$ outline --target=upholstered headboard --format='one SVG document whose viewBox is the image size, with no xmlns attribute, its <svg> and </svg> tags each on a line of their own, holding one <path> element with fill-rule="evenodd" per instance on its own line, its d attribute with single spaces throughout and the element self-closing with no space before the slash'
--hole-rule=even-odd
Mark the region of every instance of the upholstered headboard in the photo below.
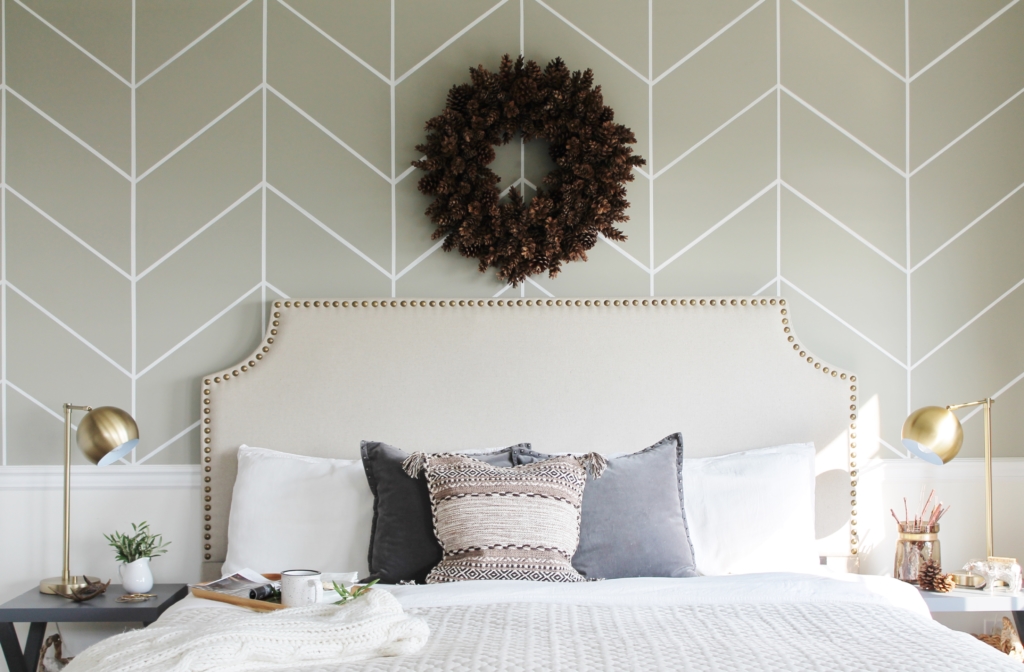
<svg viewBox="0 0 1024 672">
<path fill-rule="evenodd" d="M 228 516 L 236 470 L 236 450 L 241 443 L 306 455 L 358 458 L 361 439 L 382 440 L 409 450 L 437 451 L 500 446 L 529 440 L 541 452 L 583 451 L 626 452 L 645 447 L 675 431 L 683 432 L 686 457 L 711 456 L 764 446 L 811 441 L 817 446 L 816 523 L 820 555 L 856 555 L 855 484 L 856 377 L 814 359 L 792 332 L 785 299 L 747 297 L 708 298 L 566 299 L 441 299 L 293 300 L 275 302 L 264 341 L 248 359 L 202 380 L 204 576 L 218 575 L 226 553 Z"/>
</svg>

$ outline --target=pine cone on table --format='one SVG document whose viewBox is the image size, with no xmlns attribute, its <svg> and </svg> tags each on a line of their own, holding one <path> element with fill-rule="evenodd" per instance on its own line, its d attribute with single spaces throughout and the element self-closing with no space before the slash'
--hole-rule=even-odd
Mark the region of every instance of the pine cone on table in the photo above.
<svg viewBox="0 0 1024 672">
<path fill-rule="evenodd" d="M 949 592 L 956 587 L 956 582 L 955 582 L 952 574 L 941 574 L 933 580 L 933 586 L 932 590 L 936 592 L 943 593 Z"/>
<path fill-rule="evenodd" d="M 941 584 L 942 576 L 940 565 L 933 560 L 928 560 L 922 569 L 920 570 L 918 582 L 921 589 L 931 591 L 937 591 L 936 585 Z M 946 592 L 948 591 L 942 590 L 938 592 Z"/>
</svg>

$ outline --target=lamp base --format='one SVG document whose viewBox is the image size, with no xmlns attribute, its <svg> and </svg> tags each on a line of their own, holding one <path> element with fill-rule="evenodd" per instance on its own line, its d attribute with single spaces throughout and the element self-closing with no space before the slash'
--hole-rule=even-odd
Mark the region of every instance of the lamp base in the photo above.
<svg viewBox="0 0 1024 672">
<path fill-rule="evenodd" d="M 40 593 L 58 595 L 70 597 L 73 590 L 79 590 L 86 587 L 89 582 L 96 582 L 100 580 L 96 577 L 80 575 L 71 575 L 69 582 L 65 583 L 61 577 L 53 577 L 42 580 L 39 585 L 39 589 Z"/>
</svg>

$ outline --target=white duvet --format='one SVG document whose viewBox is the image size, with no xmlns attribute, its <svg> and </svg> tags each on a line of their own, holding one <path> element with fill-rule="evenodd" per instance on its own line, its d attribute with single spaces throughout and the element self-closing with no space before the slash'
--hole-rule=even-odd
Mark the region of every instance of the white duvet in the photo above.
<svg viewBox="0 0 1024 672">
<path fill-rule="evenodd" d="M 663 670 L 724 671 L 767 670 L 800 671 L 916 670 L 943 671 L 1019 670 L 1019 664 L 968 635 L 948 629 L 932 620 L 915 587 L 883 577 L 828 574 L 812 575 L 779 573 L 679 579 L 623 579 L 581 584 L 555 584 L 524 582 L 473 582 L 425 586 L 384 586 L 410 615 L 422 618 L 431 629 L 426 645 L 416 653 L 355 662 L 340 662 L 300 668 L 325 672 L 421 670 L 430 671 Z M 188 597 L 167 612 L 236 608 Z"/>
</svg>

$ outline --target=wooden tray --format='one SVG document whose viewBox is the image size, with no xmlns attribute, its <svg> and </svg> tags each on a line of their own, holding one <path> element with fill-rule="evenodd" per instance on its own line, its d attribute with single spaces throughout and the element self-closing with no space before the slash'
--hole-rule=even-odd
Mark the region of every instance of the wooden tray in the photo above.
<svg viewBox="0 0 1024 672">
<path fill-rule="evenodd" d="M 214 591 L 203 590 L 200 588 L 191 588 L 191 594 L 198 598 L 221 602 L 238 606 L 260 612 L 269 612 L 287 608 L 281 604 L 246 598 L 230 595 Z M 278 574 L 263 574 L 264 577 L 272 581 L 279 581 L 282 575 Z"/>
</svg>

